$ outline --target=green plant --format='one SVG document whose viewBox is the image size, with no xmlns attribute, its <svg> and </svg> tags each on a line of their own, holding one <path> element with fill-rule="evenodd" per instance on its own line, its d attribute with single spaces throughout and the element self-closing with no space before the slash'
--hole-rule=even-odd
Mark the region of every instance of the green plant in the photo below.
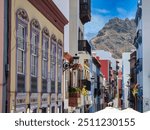
<svg viewBox="0 0 150 130">
<path fill-rule="evenodd" d="M 69 93 L 80 93 L 81 92 L 81 88 L 77 87 L 69 87 Z"/>
</svg>

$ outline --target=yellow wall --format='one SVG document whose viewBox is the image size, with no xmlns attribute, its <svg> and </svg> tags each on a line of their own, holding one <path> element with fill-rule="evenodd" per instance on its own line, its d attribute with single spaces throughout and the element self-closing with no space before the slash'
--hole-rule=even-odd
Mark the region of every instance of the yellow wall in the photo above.
<svg viewBox="0 0 150 130">
<path fill-rule="evenodd" d="M 59 38 L 62 42 L 63 40 L 63 33 L 59 31 L 56 27 L 35 8 L 31 3 L 26 0 L 12 0 L 11 9 L 11 80 L 10 84 L 11 90 L 13 92 L 16 90 L 16 13 L 17 9 L 21 8 L 26 10 L 27 13 L 29 18 L 28 29 L 27 46 L 27 64 L 26 69 L 27 80 L 26 91 L 28 92 L 30 89 L 30 21 L 34 18 L 38 20 L 40 24 L 41 28 L 40 35 L 40 40 L 39 38 L 40 43 L 39 50 L 41 50 L 42 40 L 42 34 L 41 32 L 44 27 L 47 27 L 50 33 L 50 37 L 53 34 L 55 34 L 58 41 Z M 38 61 L 38 80 L 38 87 L 42 86 L 41 85 L 41 76 L 42 76 L 41 69 L 41 51 L 39 51 L 40 53 Z M 12 104 L 12 100 L 16 98 L 15 97 L 14 93 L 11 94 L 11 100 L 10 104 Z M 50 61 L 48 61 L 48 72 L 50 72 Z M 26 101 L 28 104 L 29 100 L 29 95 L 28 98 Z M 48 51 L 49 53 L 50 51 L 50 46 Z M 40 101 L 40 96 L 39 99 Z M 62 84 L 63 86 L 63 83 Z M 41 91 L 41 88 L 40 89 Z M 63 89 L 62 90 L 63 92 Z"/>
</svg>

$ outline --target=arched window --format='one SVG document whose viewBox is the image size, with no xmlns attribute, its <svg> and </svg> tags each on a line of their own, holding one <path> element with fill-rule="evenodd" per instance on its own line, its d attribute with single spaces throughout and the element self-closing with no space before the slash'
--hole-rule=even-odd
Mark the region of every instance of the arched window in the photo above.
<svg viewBox="0 0 150 130">
<path fill-rule="evenodd" d="M 62 89 L 62 71 L 63 67 L 62 69 L 63 55 L 62 42 L 59 38 L 57 46 L 57 61 L 58 65 L 57 63 L 58 77 L 58 93 L 61 93 Z"/>
<path fill-rule="evenodd" d="M 16 56 L 17 62 L 17 91 L 20 92 L 24 92 L 25 90 L 25 78 L 26 62 L 26 48 L 27 34 L 28 30 L 27 32 L 28 21 L 29 23 L 29 18 L 26 11 L 25 10 L 20 8 L 20 9 L 17 10 L 16 15 L 16 47 L 17 51 L 16 54 L 17 58 Z"/>
<path fill-rule="evenodd" d="M 57 54 L 56 50 L 57 52 L 56 48 L 57 42 L 56 41 L 56 37 L 54 34 L 51 36 L 51 40 L 50 53 L 50 71 L 51 79 L 50 77 L 51 83 L 50 81 L 51 91 L 53 93 L 55 93 L 56 87 L 55 89 L 56 83 L 56 52 Z"/>
<path fill-rule="evenodd" d="M 47 28 L 45 26 L 42 31 L 42 92 L 47 92 L 47 85 L 48 71 L 48 54 L 49 40 L 49 32 Z"/>
<path fill-rule="evenodd" d="M 31 92 L 37 92 L 37 84 L 38 68 L 38 52 L 39 40 L 39 36 L 40 32 L 39 34 L 41 28 L 39 23 L 36 19 L 32 19 L 31 24 L 31 32 L 30 30 L 31 34 L 31 42 L 30 40 L 31 48 Z"/>
</svg>

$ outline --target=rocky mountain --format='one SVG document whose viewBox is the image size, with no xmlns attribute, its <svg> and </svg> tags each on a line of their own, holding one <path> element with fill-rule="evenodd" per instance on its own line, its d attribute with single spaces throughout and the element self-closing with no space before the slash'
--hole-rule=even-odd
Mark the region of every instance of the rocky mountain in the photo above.
<svg viewBox="0 0 150 130">
<path fill-rule="evenodd" d="M 135 49 L 133 45 L 134 39 L 136 32 L 136 25 L 134 21 L 135 20 L 130 20 L 127 18 L 124 20 L 118 18 L 114 18 L 110 20 L 109 20 L 102 29 L 98 32 L 97 36 L 91 39 L 90 42 L 96 49 L 101 50 L 105 50 L 111 52 L 114 58 L 121 58 L 123 52 L 127 52 L 133 50 L 131 49 Z"/>
</svg>

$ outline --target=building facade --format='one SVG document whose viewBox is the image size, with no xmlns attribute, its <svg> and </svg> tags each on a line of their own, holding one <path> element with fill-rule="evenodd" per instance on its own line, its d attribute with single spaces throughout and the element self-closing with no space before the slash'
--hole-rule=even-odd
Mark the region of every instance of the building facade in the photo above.
<svg viewBox="0 0 150 130">
<path fill-rule="evenodd" d="M 149 61 L 150 63 L 149 54 L 150 53 L 149 50 L 150 49 L 149 42 L 149 23 L 150 19 L 147 12 L 150 10 L 148 6 L 150 3 L 149 1 L 139 0 L 137 6 L 138 4 L 138 7 L 136 15 L 135 20 L 137 27 L 137 36 L 136 34 L 134 45 L 136 46 L 137 52 L 137 69 L 136 67 L 137 72 L 137 76 L 138 92 L 138 111 L 143 112 L 150 110 L 150 88 L 147 86 L 150 86 L 150 74 Z"/>
<path fill-rule="evenodd" d="M 129 106 L 129 99 L 128 101 L 129 96 L 129 92 L 131 91 L 129 91 L 130 85 L 130 60 L 129 62 L 130 58 L 130 54 L 132 53 L 128 52 L 124 52 L 122 55 L 122 87 L 123 101 L 123 109 L 130 107 Z"/>
<path fill-rule="evenodd" d="M 111 101 L 112 95 L 112 87 L 110 83 L 111 81 L 111 70 L 110 72 L 111 68 L 111 62 L 108 60 L 106 60 L 100 59 L 101 67 L 101 71 L 105 80 L 104 82 L 106 83 L 104 83 L 105 89 L 105 106 L 107 106 L 107 104 Z"/>
<path fill-rule="evenodd" d="M 101 99 L 101 84 L 102 80 L 101 82 L 102 78 L 101 80 L 102 76 L 101 78 L 102 75 L 100 75 L 100 69 L 101 65 L 99 59 L 95 56 L 97 55 L 93 55 L 92 60 L 92 74 L 91 78 L 92 76 L 91 83 L 91 93 L 92 93 L 91 95 L 92 99 L 92 103 L 91 108 L 92 112 L 94 112 L 98 111 L 102 108 Z"/>
<path fill-rule="evenodd" d="M 53 0 L 57 5 L 68 20 L 69 22 L 65 27 L 65 32 L 64 39 L 65 43 L 64 50 L 66 52 L 68 52 L 73 58 L 77 53 L 79 57 L 79 63 L 82 67 L 83 71 L 83 78 L 82 76 L 80 80 L 82 80 L 82 84 L 81 89 L 86 86 L 88 88 L 87 83 L 90 83 L 91 85 L 90 78 L 90 77 L 87 79 L 86 74 L 89 73 L 89 76 L 90 76 L 90 66 L 86 65 L 85 62 L 86 61 L 89 65 L 92 61 L 91 52 L 91 47 L 86 39 L 85 41 L 84 38 L 84 24 L 90 21 L 91 19 L 91 0 L 85 0 L 87 1 L 81 0 L 65 0 L 65 2 L 61 2 L 58 0 Z M 88 96 L 84 97 L 82 93 L 80 93 L 81 99 L 81 103 L 80 107 L 78 106 L 76 106 L 76 110 L 71 111 L 74 112 L 72 111 L 79 112 L 84 112 L 85 110 L 88 111 L 85 105 L 83 105 L 87 103 L 90 98 L 90 96 Z M 76 84 L 77 84 L 78 80 L 75 80 Z M 70 107 L 72 107 L 68 105 L 68 109 Z M 72 87 L 74 86 L 69 86 Z M 84 99 L 86 98 L 87 100 Z M 84 72 L 88 72 L 86 73 Z M 90 95 L 90 93 L 88 94 Z"/>
<path fill-rule="evenodd" d="M 42 0 L 38 1 L 34 0 L 24 0 L 24 5 L 21 0 L 10 1 L 9 2 L 10 7 L 9 18 L 10 16 L 9 25 L 9 34 L 10 38 L 9 43 L 9 65 L 10 67 L 8 77 L 8 84 L 7 101 L 8 103 L 7 108 L 7 112 L 34 112 L 32 113 L 41 112 L 53 112 L 51 113 L 59 112 L 63 112 L 63 78 L 62 65 L 64 45 L 64 26 L 68 21 L 53 2 L 54 1 L 49 1 L 43 2 Z"/>
<path fill-rule="evenodd" d="M 136 91 L 137 87 L 136 89 L 137 84 L 137 80 L 136 69 L 136 51 L 135 51 L 131 53 L 130 58 L 130 96 L 129 94 L 130 98 L 129 97 L 130 100 L 129 101 L 130 107 L 136 110 L 137 110 L 137 92 Z"/>
</svg>

